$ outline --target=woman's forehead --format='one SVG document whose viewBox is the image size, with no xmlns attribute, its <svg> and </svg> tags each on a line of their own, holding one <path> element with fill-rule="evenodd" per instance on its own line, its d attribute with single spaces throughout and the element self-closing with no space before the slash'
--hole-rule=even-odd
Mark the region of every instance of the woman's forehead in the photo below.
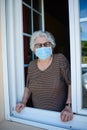
<svg viewBox="0 0 87 130">
<path fill-rule="evenodd" d="M 36 38 L 35 42 L 36 40 L 36 43 L 46 42 L 47 40 L 48 39 L 44 36 L 42 37 L 41 37 Z"/>
</svg>

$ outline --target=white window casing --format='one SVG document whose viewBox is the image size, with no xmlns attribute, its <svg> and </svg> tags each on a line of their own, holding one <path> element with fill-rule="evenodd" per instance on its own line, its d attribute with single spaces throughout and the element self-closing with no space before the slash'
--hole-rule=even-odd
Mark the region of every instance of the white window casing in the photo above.
<svg viewBox="0 0 87 130">
<path fill-rule="evenodd" d="M 10 116 L 9 101 L 9 97 L 8 82 L 8 78 L 7 63 L 7 53 L 6 38 L 6 24 L 5 9 L 5 0 L 0 0 L 0 39 L 2 50 L 2 59 L 3 71 L 2 69 L 3 73 L 3 82 L 4 96 L 5 94 L 4 98 L 5 112 L 5 117 L 7 120 Z M 4 109 L 3 110 L 4 112 Z"/>
</svg>

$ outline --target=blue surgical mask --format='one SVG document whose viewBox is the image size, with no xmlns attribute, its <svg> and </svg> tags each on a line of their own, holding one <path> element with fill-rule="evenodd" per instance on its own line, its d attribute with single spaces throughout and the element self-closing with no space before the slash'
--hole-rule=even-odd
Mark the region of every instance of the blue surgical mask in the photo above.
<svg viewBox="0 0 87 130">
<path fill-rule="evenodd" d="M 42 48 L 37 48 L 36 51 L 36 56 L 40 59 L 45 60 L 51 56 L 52 54 L 52 48 L 50 47 L 40 47 Z"/>
</svg>

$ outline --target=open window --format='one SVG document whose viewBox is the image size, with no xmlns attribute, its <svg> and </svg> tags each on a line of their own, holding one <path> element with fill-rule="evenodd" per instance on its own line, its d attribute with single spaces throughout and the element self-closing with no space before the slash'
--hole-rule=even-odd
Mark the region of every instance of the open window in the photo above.
<svg viewBox="0 0 87 130">
<path fill-rule="evenodd" d="M 67 1 L 68 6 L 67 9 L 69 7 L 69 22 L 68 26 L 69 26 L 68 34 L 70 30 L 70 58 L 71 66 L 72 86 L 72 101 L 73 112 L 75 112 L 76 113 L 73 121 L 66 123 L 61 122 L 60 117 L 60 113 L 52 111 L 42 110 L 37 109 L 29 107 L 27 107 L 20 113 L 15 112 L 15 109 L 16 103 L 21 101 L 23 93 L 26 80 L 26 75 L 27 69 L 29 62 L 30 61 L 34 59 L 34 55 L 29 49 L 29 40 L 33 31 L 40 29 L 44 30 L 44 28 L 49 30 L 50 31 L 51 31 L 47 25 L 49 23 L 44 24 L 45 20 L 44 10 L 44 6 L 46 1 L 42 0 L 30 0 L 14 0 L 16 1 L 10 0 L 6 0 L 6 5 L 5 3 L 6 9 L 6 37 L 7 45 L 6 43 L 7 49 L 7 56 L 8 70 L 7 68 L 8 77 L 7 75 L 8 85 L 4 87 L 9 91 L 5 91 L 5 95 L 8 95 L 5 97 L 8 97 L 5 102 L 7 110 L 6 111 L 6 119 L 20 122 L 31 125 L 38 126 L 42 128 L 55 129 L 59 130 L 58 129 L 58 127 L 60 127 L 59 129 L 68 129 L 72 128 L 73 129 L 77 129 L 79 128 L 83 130 L 83 128 L 87 128 L 86 116 L 82 116 L 84 115 L 82 114 L 87 115 L 86 105 L 82 104 L 85 100 L 87 98 L 83 97 L 87 94 L 85 94 L 86 90 L 84 92 L 81 85 L 82 84 L 81 79 L 81 49 L 81 44 L 79 43 L 86 44 L 83 40 L 83 38 L 80 42 L 80 22 L 81 24 L 81 32 L 84 32 L 83 25 L 84 23 L 86 27 L 86 23 L 87 19 L 80 19 L 79 15 L 80 11 L 79 9 L 81 1 L 77 0 L 73 0 Z M 79 126 L 77 126 L 77 122 L 79 122 Z M 78 102 L 79 98 L 82 101 Z M 50 25 L 51 23 L 53 21 L 50 21 Z M 83 53 L 86 51 L 82 51 Z M 87 65 L 87 61 L 85 64 Z M 56 19 L 55 22 L 56 24 Z M 86 45 L 85 48 L 86 50 Z M 84 56 L 83 59 L 84 61 Z"/>
</svg>

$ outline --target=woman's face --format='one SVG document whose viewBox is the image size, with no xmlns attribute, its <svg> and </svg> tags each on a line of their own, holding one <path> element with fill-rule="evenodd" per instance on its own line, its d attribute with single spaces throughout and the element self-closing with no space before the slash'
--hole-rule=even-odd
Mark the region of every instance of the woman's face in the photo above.
<svg viewBox="0 0 87 130">
<path fill-rule="evenodd" d="M 44 37 L 40 37 L 36 39 L 36 43 L 34 47 L 34 52 L 37 57 L 41 60 L 46 60 L 50 57 L 52 56 L 52 47 L 53 47 L 51 43 L 52 42 L 50 42 Z"/>
<path fill-rule="evenodd" d="M 52 44 L 44 37 L 40 37 L 36 39 L 36 43 L 34 47 L 34 54 L 37 48 L 46 47 L 52 47 Z"/>
</svg>

